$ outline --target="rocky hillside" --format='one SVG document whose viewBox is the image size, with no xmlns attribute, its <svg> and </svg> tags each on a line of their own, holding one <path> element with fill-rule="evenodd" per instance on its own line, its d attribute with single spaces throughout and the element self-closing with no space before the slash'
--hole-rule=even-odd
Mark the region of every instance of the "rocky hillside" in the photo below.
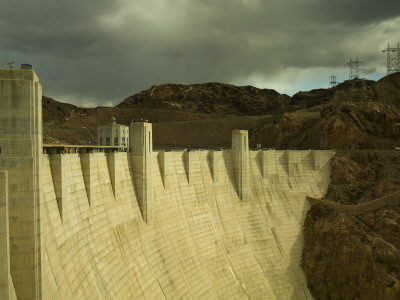
<svg viewBox="0 0 400 300">
<path fill-rule="evenodd" d="M 115 107 L 84 108 L 58 102 L 43 96 L 43 107 L 44 129 L 46 142 L 81 143 L 96 143 L 95 128 L 100 125 L 108 123 L 111 116 L 116 117 L 118 123 L 128 125 L 131 120 L 146 119 L 155 124 L 154 145 L 163 145 L 172 144 L 176 146 L 229 147 L 230 143 L 229 138 L 231 130 L 237 128 L 249 130 L 250 146 L 260 144 L 264 147 L 280 149 L 292 148 L 301 149 L 391 149 L 400 144 L 400 72 L 385 77 L 376 82 L 358 80 L 346 81 L 330 89 L 320 89 L 297 93 L 292 97 L 282 95 L 275 91 L 247 86 L 241 87 L 218 83 L 188 85 L 166 84 L 156 85 L 147 90 L 129 97 Z M 167 135 L 175 135 L 174 141 L 166 140 Z M 228 135 L 228 140 L 221 138 L 221 134 Z M 206 139 L 205 132 L 210 133 Z"/>
<path fill-rule="evenodd" d="M 304 236 L 305 242 L 303 252 L 302 267 L 306 274 L 310 289 L 316 299 L 400 299 L 400 207 L 396 206 L 385 207 L 372 211 L 354 214 L 337 212 L 322 205 L 312 207 L 307 214 L 304 226 Z M 351 152 L 338 153 L 331 162 L 332 166 L 331 183 L 325 200 L 346 204 L 357 204 L 366 202 L 385 195 L 400 188 L 400 158 L 398 152 L 393 151 L 367 152 Z"/>
<path fill-rule="evenodd" d="M 280 94 L 274 90 L 268 89 L 260 89 L 250 86 L 237 86 L 220 83 L 206 83 L 202 84 L 185 85 L 173 84 L 161 84 L 152 86 L 151 88 L 129 97 L 117 106 L 119 108 L 144 108 L 174 110 L 189 112 L 197 112 L 211 114 L 234 115 L 262 115 L 284 111 L 286 106 L 289 105 L 291 99 L 289 96 Z"/>
<path fill-rule="evenodd" d="M 302 107 L 311 107 L 329 102 L 332 100 L 339 101 L 349 101 L 353 102 L 362 100 L 362 96 L 368 96 L 368 91 L 373 89 L 375 82 L 371 80 L 354 79 L 353 81 L 348 80 L 338 84 L 334 87 L 326 89 L 317 89 L 309 91 L 301 91 L 293 95 L 291 102 L 292 105 L 298 105 Z M 372 92 L 369 96 L 369 100 L 377 100 L 371 98 Z"/>
<path fill-rule="evenodd" d="M 265 144 L 265 140 L 273 142 L 268 147 L 281 148 L 308 149 L 391 149 L 400 144 L 400 110 L 396 107 L 386 103 L 367 101 L 369 102 L 330 102 L 322 106 L 321 105 L 305 110 L 305 109 L 290 113 L 286 113 L 276 119 L 276 122 L 266 124 L 253 134 L 255 142 Z"/>
<path fill-rule="evenodd" d="M 59 102 L 49 97 L 43 96 L 42 99 L 43 127 L 49 127 L 54 126 L 60 128 L 65 121 L 78 109 L 75 105 Z"/>
</svg>

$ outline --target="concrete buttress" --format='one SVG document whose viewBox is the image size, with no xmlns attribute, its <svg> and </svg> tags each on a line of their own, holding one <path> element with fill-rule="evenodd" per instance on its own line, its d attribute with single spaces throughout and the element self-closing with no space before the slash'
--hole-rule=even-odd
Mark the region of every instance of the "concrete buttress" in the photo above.
<svg viewBox="0 0 400 300">
<path fill-rule="evenodd" d="M 93 204 L 91 203 L 94 192 L 95 177 L 93 171 L 94 167 L 94 163 L 93 154 L 91 153 L 81 153 L 80 156 L 80 160 L 84 182 L 86 192 L 88 201 L 90 206 Z"/>
<path fill-rule="evenodd" d="M 218 183 L 219 181 L 218 170 L 219 170 L 222 159 L 222 151 L 210 151 L 209 156 L 209 160 L 211 172 L 214 183 Z"/>
<path fill-rule="evenodd" d="M 107 163 L 110 176 L 110 179 L 112 186 L 114 197 L 116 200 L 118 195 L 119 189 L 119 185 L 120 181 L 119 178 L 118 173 L 120 170 L 118 156 L 118 152 L 109 152 L 111 153 L 107 153 Z"/>
<path fill-rule="evenodd" d="M 144 221 L 147 223 L 148 219 L 147 209 L 149 204 L 151 204 L 153 198 L 153 194 L 152 172 L 153 172 L 152 157 L 153 148 L 152 141 L 152 124 L 145 122 L 134 122 L 130 124 L 131 158 L 131 163 L 133 171 L 133 177 L 136 189 L 138 202 L 139 207 Z"/>
<path fill-rule="evenodd" d="M 235 175 L 238 195 L 240 199 L 244 202 L 249 201 L 250 196 L 249 181 L 249 158 L 248 135 L 248 130 L 232 130 L 232 152 Z"/>
<path fill-rule="evenodd" d="M 54 186 L 58 207 L 61 219 L 65 219 L 67 213 L 66 210 L 67 205 L 65 203 L 66 184 L 66 180 L 65 175 L 66 175 L 65 162 L 65 156 L 62 154 L 49 154 L 50 165 Z"/>
<path fill-rule="evenodd" d="M 172 167 L 173 161 L 172 152 L 160 151 L 158 154 L 158 163 L 160 167 L 160 172 L 164 188 L 165 189 L 167 189 L 171 187 L 171 183 Z"/>
</svg>

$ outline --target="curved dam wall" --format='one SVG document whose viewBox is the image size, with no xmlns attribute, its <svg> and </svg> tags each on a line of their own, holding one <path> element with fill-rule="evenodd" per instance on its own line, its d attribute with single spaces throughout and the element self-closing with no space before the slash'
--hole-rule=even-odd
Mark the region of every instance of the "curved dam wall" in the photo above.
<svg viewBox="0 0 400 300">
<path fill-rule="evenodd" d="M 305 215 L 310 205 L 306 197 L 322 198 L 329 184 L 331 151 L 249 151 L 246 131 L 235 130 L 232 137 L 232 150 L 216 151 L 185 151 L 177 152 L 153 151 L 151 123 L 132 124 L 130 130 L 133 147 L 126 152 L 110 147 L 75 147 L 73 151 L 42 146 L 41 99 L 40 83 L 32 70 L 0 70 L 0 299 L 272 299 L 311 299 L 304 274 L 300 267 L 303 240 L 302 229 Z"/>
<path fill-rule="evenodd" d="M 315 170 L 312 151 L 280 151 L 250 152 L 250 184 L 251 196 L 248 202 L 241 201 L 238 195 L 231 151 L 219 151 L 218 166 L 213 179 L 209 151 L 190 152 L 190 160 L 187 166 L 184 152 L 152 153 L 154 198 L 152 202 L 147 204 L 147 223 L 143 220 L 136 194 L 129 157 L 129 153 L 115 153 L 119 171 L 118 187 L 114 193 L 107 160 L 108 153 L 92 153 L 92 175 L 95 179 L 90 202 L 87 196 L 80 154 L 64 154 L 64 182 L 63 215 L 61 220 L 51 168 L 51 155 L 43 155 L 42 252 L 42 291 L 44 299 L 175 299 L 182 298 L 199 299 L 232 298 L 275 299 L 312 299 L 307 287 L 305 276 L 299 267 L 303 242 L 302 235 L 302 225 L 309 206 L 305 196 L 320 197 L 324 195 L 329 182 L 331 152 L 320 151 L 314 152 L 321 165 Z M 168 176 L 163 180 L 159 163 L 160 156 L 169 154 L 170 162 Z M 263 175 L 260 161 L 263 153 L 268 157 L 268 164 Z M 293 168 L 292 175 L 288 173 L 289 167 Z"/>
</svg>

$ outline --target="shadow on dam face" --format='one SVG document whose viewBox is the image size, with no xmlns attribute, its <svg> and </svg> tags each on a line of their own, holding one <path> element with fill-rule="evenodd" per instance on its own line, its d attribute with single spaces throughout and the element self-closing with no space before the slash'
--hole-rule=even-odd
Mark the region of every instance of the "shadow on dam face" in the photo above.
<svg viewBox="0 0 400 300">
<path fill-rule="evenodd" d="M 152 124 L 136 124 L 137 136 L 132 137 L 148 148 L 113 153 L 121 149 L 82 146 L 52 147 L 42 145 L 41 120 L 41 89 L 37 78 L 32 70 L 0 70 L 0 185 L 8 188 L 8 192 L 0 191 L 0 297 L 7 299 L 115 299 L 175 299 L 179 298 L 202 299 L 312 299 L 300 263 L 303 240 L 302 227 L 306 212 L 310 205 L 306 197 L 319 198 L 324 195 L 329 184 L 331 151 L 248 151 L 247 131 L 234 131 L 232 150 L 216 151 L 158 152 L 152 150 L 151 141 L 141 141 L 141 135 L 147 137 Z"/>
</svg>

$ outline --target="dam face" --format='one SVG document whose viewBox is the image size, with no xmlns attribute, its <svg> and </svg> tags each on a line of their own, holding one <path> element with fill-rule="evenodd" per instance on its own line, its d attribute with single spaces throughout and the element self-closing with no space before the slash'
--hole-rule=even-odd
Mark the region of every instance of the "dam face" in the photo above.
<svg viewBox="0 0 400 300">
<path fill-rule="evenodd" d="M 303 241 L 302 228 L 305 215 L 310 205 L 306 197 L 319 198 L 324 195 L 329 184 L 331 151 L 249 151 L 247 131 L 235 131 L 232 136 L 232 150 L 214 151 L 153 151 L 150 123 L 131 124 L 133 147 L 126 152 L 114 147 L 50 147 L 41 145 L 41 98 L 40 85 L 33 70 L 0 70 L 0 298 L 9 299 L 276 299 L 312 299 L 300 263 Z"/>
</svg>

